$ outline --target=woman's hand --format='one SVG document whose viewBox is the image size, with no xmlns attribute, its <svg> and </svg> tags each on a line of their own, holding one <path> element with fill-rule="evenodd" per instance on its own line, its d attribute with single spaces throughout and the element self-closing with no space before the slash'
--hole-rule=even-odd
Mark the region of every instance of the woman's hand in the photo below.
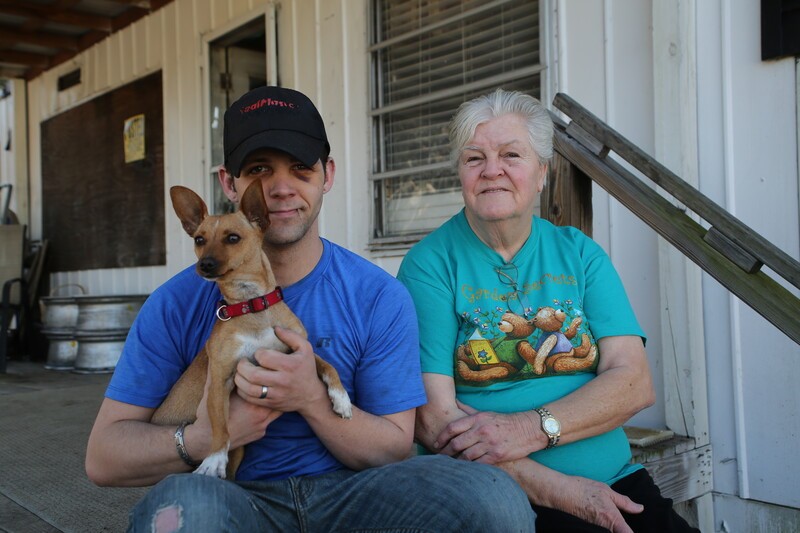
<svg viewBox="0 0 800 533">
<path fill-rule="evenodd" d="M 642 512 L 644 508 L 641 504 L 636 503 L 626 496 L 619 494 L 606 484 L 582 477 L 563 474 L 529 459 L 525 459 L 503 463 L 498 465 L 515 479 L 525 491 L 530 501 L 536 505 L 553 509 L 575 516 L 590 523 L 606 528 L 615 533 L 634 533 L 624 520 L 623 513 L 636 514 Z"/>
<path fill-rule="evenodd" d="M 636 514 L 642 512 L 644 508 L 641 504 L 635 503 L 629 498 L 616 492 L 604 483 L 576 476 L 566 476 L 567 482 L 560 485 L 554 491 L 556 502 L 552 507 L 578 517 L 588 522 L 608 529 L 614 533 L 634 533 L 623 517 L 622 512 Z"/>
<path fill-rule="evenodd" d="M 439 453 L 467 460 L 491 464 L 522 458 L 545 447 L 544 432 L 538 431 L 538 415 L 532 412 L 523 412 L 512 414 L 503 414 L 492 412 L 479 412 L 463 403 L 457 402 L 458 407 L 469 415 L 450 422 L 435 439 L 434 446 Z"/>
</svg>

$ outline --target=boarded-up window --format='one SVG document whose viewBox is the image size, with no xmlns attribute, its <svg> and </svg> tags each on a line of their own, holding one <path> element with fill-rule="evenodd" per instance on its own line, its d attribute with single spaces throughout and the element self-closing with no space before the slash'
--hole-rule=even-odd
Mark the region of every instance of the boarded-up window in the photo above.
<svg viewBox="0 0 800 533">
<path fill-rule="evenodd" d="M 57 272 L 106 268 L 138 267 L 165 264 L 164 191 L 162 77 L 159 72 L 118 88 L 41 123 L 42 169 L 43 237 L 50 241 L 50 269 Z M 125 159 L 123 129 L 127 120 L 138 115 L 144 115 L 143 138 L 137 139 L 144 142 L 144 158 L 126 164 Z"/>
</svg>

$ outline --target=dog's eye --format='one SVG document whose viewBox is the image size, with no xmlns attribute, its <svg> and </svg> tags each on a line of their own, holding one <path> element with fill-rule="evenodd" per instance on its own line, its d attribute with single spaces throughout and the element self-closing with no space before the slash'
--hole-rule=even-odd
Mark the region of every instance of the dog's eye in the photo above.
<svg viewBox="0 0 800 533">
<path fill-rule="evenodd" d="M 229 234 L 226 239 L 229 244 L 235 244 L 239 242 L 241 238 L 238 234 Z"/>
<path fill-rule="evenodd" d="M 205 244 L 205 238 L 201 236 L 197 236 L 194 240 L 196 246 L 201 246 Z"/>
</svg>

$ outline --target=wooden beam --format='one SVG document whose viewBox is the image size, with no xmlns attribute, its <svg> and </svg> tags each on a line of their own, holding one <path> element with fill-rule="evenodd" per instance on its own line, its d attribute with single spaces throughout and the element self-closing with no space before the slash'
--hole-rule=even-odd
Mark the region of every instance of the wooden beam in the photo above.
<svg viewBox="0 0 800 533">
<path fill-rule="evenodd" d="M 27 68 L 22 66 L 4 65 L 0 64 L 0 78 L 6 78 L 10 79 L 19 78 L 24 78 Z"/>
<path fill-rule="evenodd" d="M 112 22 L 114 32 L 118 31 L 123 28 L 124 28 L 149 14 L 150 10 L 137 7 L 133 7 L 114 18 Z"/>
<path fill-rule="evenodd" d="M 102 32 L 98 31 L 91 31 L 78 38 L 80 52 L 105 39 L 108 36 Z"/>
<path fill-rule="evenodd" d="M 661 458 L 646 461 L 641 463 L 650 474 L 659 488 L 663 496 L 672 499 L 674 503 L 678 503 L 696 498 L 710 492 L 713 486 L 711 445 L 701 447 L 672 455 L 666 455 Z"/>
<path fill-rule="evenodd" d="M 662 165 L 565 94 L 559 93 L 554 100 L 554 106 L 567 115 L 603 145 L 607 146 L 690 209 L 715 227 L 729 239 L 750 253 L 796 287 L 800 288 L 800 263 L 768 241 Z"/>
<path fill-rule="evenodd" d="M 78 40 L 74 37 L 49 33 L 38 32 L 18 31 L 7 26 L 0 26 L 0 44 L 7 45 L 22 43 L 56 49 L 63 50 L 78 51 Z"/>
<path fill-rule="evenodd" d="M 24 79 L 27 81 L 31 81 L 46 71 L 46 67 L 34 67 L 27 70 L 24 74 Z"/>
<path fill-rule="evenodd" d="M 19 7 L 5 0 L 0 0 L 0 13 L 12 15 L 25 18 L 40 25 L 46 22 L 56 22 L 81 28 L 92 29 L 109 33 L 111 32 L 112 28 L 111 18 L 107 17 L 67 10 L 63 11 L 55 10 L 51 10 L 49 6 L 36 4 L 29 4 L 25 7 Z"/>
<path fill-rule="evenodd" d="M 112 31 L 112 19 L 108 17 L 70 11 L 57 12 L 43 16 L 46 20 L 59 23 L 103 32 L 109 35 Z"/>
<path fill-rule="evenodd" d="M 591 237 L 593 232 L 592 219 L 592 191 L 591 178 L 555 151 L 545 188 L 541 196 L 541 216 L 556 225 L 576 227 Z"/>
<path fill-rule="evenodd" d="M 52 3 L 47 5 L 46 7 L 49 12 L 62 12 L 70 9 L 74 7 L 79 4 L 81 0 L 56 0 Z"/>
<path fill-rule="evenodd" d="M 747 274 L 703 239 L 706 230 L 682 211 L 610 158 L 599 159 L 581 144 L 567 135 L 563 128 L 556 126 L 554 138 L 555 149 L 589 176 L 663 237 L 728 289 L 797 343 L 800 344 L 800 300 L 763 272 Z"/>
<path fill-rule="evenodd" d="M 757 272 L 764 264 L 735 243 L 729 239 L 722 233 L 718 231 L 715 227 L 711 227 L 704 236 L 704 240 L 738 266 L 744 271 L 751 274 Z"/>
<path fill-rule="evenodd" d="M 50 57 L 45 55 L 25 52 L 21 52 L 9 50 L 0 50 L 0 63 L 16 64 L 29 66 L 46 68 L 50 66 Z"/>
<path fill-rule="evenodd" d="M 138 7 L 143 9 L 152 10 L 152 2 L 148 0 L 108 0 L 108 1 L 119 4 L 130 5 Z"/>
</svg>

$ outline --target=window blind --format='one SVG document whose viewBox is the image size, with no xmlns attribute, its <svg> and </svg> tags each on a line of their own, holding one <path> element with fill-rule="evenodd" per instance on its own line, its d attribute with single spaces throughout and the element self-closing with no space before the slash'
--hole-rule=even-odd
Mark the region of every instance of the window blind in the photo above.
<svg viewBox="0 0 800 533">
<path fill-rule="evenodd" d="M 435 228 L 463 206 L 457 175 L 450 165 L 447 129 L 450 120 L 461 103 L 498 87 L 521 91 L 539 97 L 541 81 L 538 2 L 530 0 L 373 0 L 373 36 L 370 50 L 372 65 L 372 85 L 373 163 L 371 177 L 374 193 L 373 242 L 411 241 Z"/>
</svg>

